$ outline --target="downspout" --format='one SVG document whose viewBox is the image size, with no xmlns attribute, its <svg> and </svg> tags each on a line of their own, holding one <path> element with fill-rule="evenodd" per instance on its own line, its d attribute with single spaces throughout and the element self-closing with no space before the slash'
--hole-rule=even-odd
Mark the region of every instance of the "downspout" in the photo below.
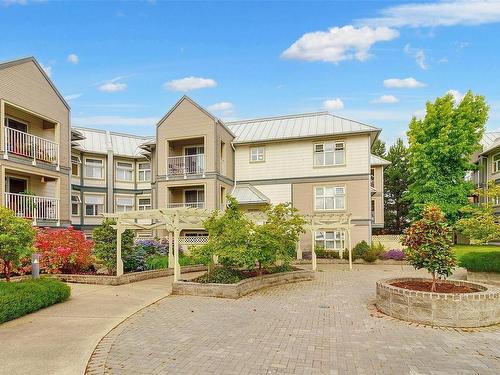
<svg viewBox="0 0 500 375">
<path fill-rule="evenodd" d="M 230 143 L 231 147 L 233 150 L 232 156 L 233 160 L 233 184 L 234 182 L 233 188 L 231 192 L 231 195 L 233 195 L 234 191 L 235 190 L 237 181 L 236 180 L 236 170 L 235 155 L 236 151 L 235 148 L 234 143 L 232 140 Z"/>
</svg>

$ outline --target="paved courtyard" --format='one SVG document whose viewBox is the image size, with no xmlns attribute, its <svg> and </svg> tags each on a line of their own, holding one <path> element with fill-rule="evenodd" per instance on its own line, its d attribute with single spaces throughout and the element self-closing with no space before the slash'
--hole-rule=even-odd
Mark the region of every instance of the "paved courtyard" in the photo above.
<svg viewBox="0 0 500 375">
<path fill-rule="evenodd" d="M 321 265 L 315 281 L 275 287 L 255 293 L 238 300 L 229 300 L 188 296 L 171 296 L 163 299 L 131 317 L 108 334 L 101 342 L 92 356 L 87 369 L 87 374 L 341 374 L 436 374 L 500 374 L 500 327 L 492 327 L 471 331 L 435 328 L 415 325 L 382 316 L 371 307 L 375 297 L 375 281 L 384 277 L 418 274 L 408 267 L 394 266 L 355 266 L 355 270 L 350 272 L 340 265 Z"/>
</svg>

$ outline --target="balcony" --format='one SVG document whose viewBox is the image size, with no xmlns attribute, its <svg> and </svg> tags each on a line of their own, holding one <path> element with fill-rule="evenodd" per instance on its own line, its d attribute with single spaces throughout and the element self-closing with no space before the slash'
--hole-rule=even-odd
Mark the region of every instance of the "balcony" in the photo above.
<svg viewBox="0 0 500 375">
<path fill-rule="evenodd" d="M 5 193 L 4 203 L 6 207 L 14 211 L 18 217 L 22 217 L 32 220 L 35 226 L 38 221 L 59 221 L 59 199 L 55 198 L 45 197 L 15 193 Z"/>
<path fill-rule="evenodd" d="M 193 208 L 204 209 L 205 207 L 205 203 L 203 202 L 192 202 L 190 203 L 169 203 L 167 204 L 167 208 Z"/>
<path fill-rule="evenodd" d="M 4 152 L 4 159 L 8 159 L 8 155 L 10 154 L 27 158 L 32 159 L 32 164 L 36 165 L 38 161 L 56 165 L 59 169 L 59 144 L 49 140 L 18 130 L 7 127 L 4 128 L 6 145 Z"/>
<path fill-rule="evenodd" d="M 167 177 L 178 177 L 180 176 L 186 179 L 189 176 L 196 175 L 200 175 L 205 178 L 205 154 L 197 154 L 195 155 L 175 156 L 167 158 Z"/>
</svg>

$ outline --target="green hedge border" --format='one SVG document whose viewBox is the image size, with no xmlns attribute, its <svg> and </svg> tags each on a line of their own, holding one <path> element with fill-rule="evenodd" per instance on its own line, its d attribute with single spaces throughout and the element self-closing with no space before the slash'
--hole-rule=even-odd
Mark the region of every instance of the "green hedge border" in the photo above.
<svg viewBox="0 0 500 375">
<path fill-rule="evenodd" d="M 459 258 L 459 265 L 469 271 L 476 272 L 491 272 L 500 273 L 500 251 L 493 251 L 491 252 L 473 252 L 467 253 L 463 255 Z"/>
<path fill-rule="evenodd" d="M 69 286 L 59 280 L 47 278 L 41 278 L 37 280 L 27 280 L 16 282 L 0 282 L 0 324 L 17 318 L 57 303 L 67 300 L 70 296 L 71 291 Z"/>
</svg>

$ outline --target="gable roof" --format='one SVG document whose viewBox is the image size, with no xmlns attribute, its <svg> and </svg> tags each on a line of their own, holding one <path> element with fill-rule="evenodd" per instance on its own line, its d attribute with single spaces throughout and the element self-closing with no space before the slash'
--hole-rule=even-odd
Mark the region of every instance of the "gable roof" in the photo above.
<svg viewBox="0 0 500 375">
<path fill-rule="evenodd" d="M 42 67 L 38 62 L 32 55 L 27 57 L 21 58 L 0 62 L 0 69 L 4 69 L 9 67 L 18 65 L 30 62 L 34 63 L 35 65 L 44 77 L 66 107 L 70 111 L 70 106 L 58 90 L 55 85 Z"/>
<path fill-rule="evenodd" d="M 392 163 L 376 155 L 372 154 L 371 153 L 370 160 L 370 164 L 376 166 L 383 165 L 381 166 L 386 166 L 391 164 Z"/>
<path fill-rule="evenodd" d="M 236 136 L 235 143 L 244 143 L 305 138 L 344 134 L 363 133 L 368 132 L 375 133 L 375 137 L 380 133 L 381 129 L 359 122 L 333 115 L 327 112 L 315 112 L 313 113 L 307 113 L 291 115 L 227 122 L 226 124 Z"/>
<path fill-rule="evenodd" d="M 114 155 L 132 158 L 144 158 L 147 153 L 141 146 L 146 142 L 150 141 L 152 137 L 147 137 L 111 132 L 104 130 L 84 128 L 79 127 L 74 129 L 80 133 L 85 138 L 71 142 L 76 145 L 76 147 L 79 151 L 101 154 L 107 154 L 108 150 L 112 150 Z"/>
</svg>

